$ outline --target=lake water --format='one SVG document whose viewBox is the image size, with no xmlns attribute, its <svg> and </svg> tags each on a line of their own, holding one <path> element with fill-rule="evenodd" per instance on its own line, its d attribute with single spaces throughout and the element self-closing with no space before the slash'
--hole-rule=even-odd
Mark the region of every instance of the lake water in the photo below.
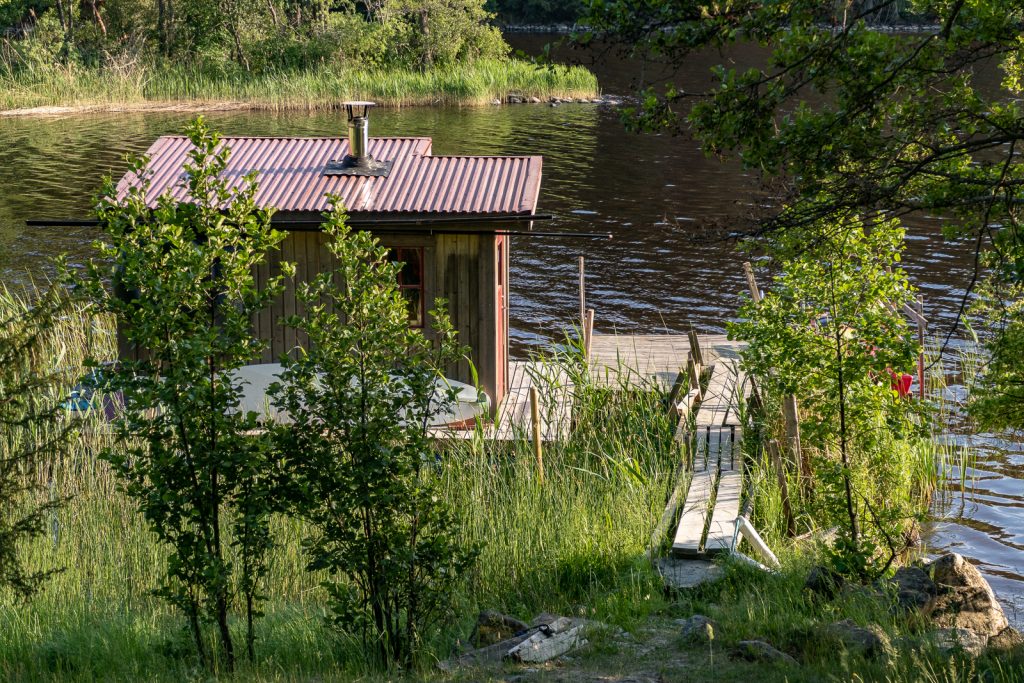
<svg viewBox="0 0 1024 683">
<path fill-rule="evenodd" d="M 513 241 L 511 326 L 515 351 L 558 338 L 577 312 L 577 255 L 586 256 L 588 302 L 596 311 L 596 329 L 601 332 L 622 331 L 723 331 L 745 288 L 740 258 L 724 233 L 771 204 L 758 179 L 733 164 L 706 158 L 693 140 L 656 135 L 642 136 L 625 133 L 613 108 L 589 104 L 376 110 L 371 117 L 372 135 L 420 135 L 433 137 L 435 153 L 544 155 L 544 176 L 538 211 L 555 216 L 537 230 L 612 233 L 613 240 L 518 237 Z M 17 283 L 48 272 L 48 258 L 62 252 L 79 262 L 89 257 L 94 228 L 25 228 L 26 218 L 86 218 L 103 174 L 119 175 L 125 169 L 124 154 L 142 152 L 160 134 L 180 132 L 191 115 L 160 113 L 0 119 L 0 281 Z M 954 494 L 938 505 L 940 517 L 928 539 L 933 548 L 952 548 L 978 561 L 1018 625 L 1024 617 L 1024 447 L 997 435 L 954 438 L 977 449 L 978 459 L 965 495 Z M 905 266 L 925 297 L 925 311 L 936 333 L 954 321 L 972 268 L 971 245 L 943 241 L 938 221 L 921 218 L 911 225 Z M 345 135 L 343 113 L 211 112 L 207 120 L 226 135 Z M 639 74 L 639 66 L 620 60 L 595 64 L 604 92 L 622 93 Z M 693 89 L 708 82 L 708 67 L 717 57 L 697 59 L 683 76 Z M 754 63 L 763 56 L 757 49 L 745 48 L 728 57 L 738 63 Z M 534 51 L 546 37 L 512 35 L 516 47 Z"/>
</svg>

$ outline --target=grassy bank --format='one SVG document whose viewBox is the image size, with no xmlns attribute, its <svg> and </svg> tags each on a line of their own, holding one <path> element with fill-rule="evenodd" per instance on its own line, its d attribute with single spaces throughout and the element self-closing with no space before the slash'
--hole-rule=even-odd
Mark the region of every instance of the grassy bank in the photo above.
<svg viewBox="0 0 1024 683">
<path fill-rule="evenodd" d="M 802 588 L 815 549 L 783 541 L 773 529 L 780 516 L 773 511 L 771 479 L 751 477 L 757 512 L 785 566 L 777 575 L 728 564 L 723 582 L 685 595 L 664 596 L 660 580 L 643 554 L 677 468 L 679 454 L 659 391 L 616 391 L 591 384 L 572 350 L 546 359 L 563 366 L 577 386 L 577 423 L 568 442 L 544 446 L 545 482 L 540 483 L 529 442 L 499 445 L 470 440 L 445 447 L 431 476 L 440 477 L 441 491 L 457 511 L 462 536 L 484 546 L 479 563 L 453 606 L 455 615 L 429 647 L 431 656 L 411 678 L 433 680 L 502 680 L 511 673 L 535 680 L 593 681 L 646 672 L 636 680 L 790 680 L 967 681 L 982 673 L 993 682 L 1017 680 L 1015 671 L 994 660 L 977 664 L 907 647 L 886 664 L 835 656 L 835 646 L 821 631 L 821 626 L 842 618 L 878 625 L 895 641 L 925 629 L 923 622 L 901 619 L 868 591 L 855 591 L 834 602 L 817 601 Z M 95 414 L 83 416 L 71 452 L 40 469 L 42 499 L 69 497 L 68 505 L 51 517 L 46 534 L 24 548 L 28 564 L 37 569 L 63 568 L 30 603 L 0 596 L 0 679 L 16 681 L 253 680 L 280 681 L 378 680 L 365 663 L 360 643 L 328 627 L 325 596 L 317 575 L 305 571 L 302 524 L 281 518 L 275 521 L 275 547 L 265 588 L 268 615 L 258 625 L 257 661 L 242 663 L 235 677 L 208 675 L 198 667 L 183 619 L 152 595 L 167 552 L 160 547 L 97 453 L 108 444 L 107 425 Z M 590 617 L 613 627 L 591 635 L 591 644 L 554 668 L 526 671 L 502 664 L 445 674 L 431 666 L 432 660 L 448 658 L 469 633 L 478 610 L 497 609 L 526 620 L 541 611 Z M 61 367 L 79 367 L 87 350 L 111 359 L 114 336 L 109 320 L 70 315 L 62 320 L 44 357 Z M 750 664 L 727 657 L 738 640 L 764 638 L 800 659 L 799 667 Z M 705 613 L 720 624 L 711 647 L 682 643 L 674 619 Z M 24 303 L 0 294 L 0 306 L 10 309 Z"/>
<path fill-rule="evenodd" d="M 513 60 L 483 60 L 424 71 L 404 69 L 363 70 L 352 68 L 325 68 L 314 71 L 281 71 L 257 75 L 239 71 L 216 76 L 179 66 L 160 67 L 135 67 L 129 70 L 48 67 L 0 75 L 0 109 L 5 111 L 42 107 L 121 108 L 159 104 L 197 105 L 222 103 L 269 110 L 335 108 L 344 100 L 372 100 L 383 106 L 432 105 L 484 105 L 495 99 L 504 100 L 510 94 L 540 98 L 593 97 L 599 92 L 595 75 L 582 67 L 539 68 L 525 61 Z"/>
</svg>

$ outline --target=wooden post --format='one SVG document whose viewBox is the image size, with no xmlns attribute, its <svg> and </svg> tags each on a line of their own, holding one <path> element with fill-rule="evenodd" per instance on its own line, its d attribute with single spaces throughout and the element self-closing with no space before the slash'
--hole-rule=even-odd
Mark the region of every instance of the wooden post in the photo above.
<svg viewBox="0 0 1024 683">
<path fill-rule="evenodd" d="M 690 348 L 691 353 L 696 364 L 703 368 L 705 363 L 699 343 L 699 339 L 695 331 L 691 328 L 688 333 Z"/>
<path fill-rule="evenodd" d="M 780 488 L 780 492 L 787 535 L 790 538 L 795 537 L 796 533 L 795 518 L 794 520 L 788 489 L 788 484 L 785 467 L 782 460 L 779 445 L 776 440 L 772 440 L 767 444 L 769 453 L 775 467 Z"/>
<path fill-rule="evenodd" d="M 810 463 L 803 457 L 800 434 L 798 406 L 795 395 L 787 395 L 783 401 L 783 409 L 789 450 L 795 463 L 798 463 L 801 477 L 801 486 L 804 491 L 808 491 L 811 483 Z"/>
<path fill-rule="evenodd" d="M 579 319 L 582 325 L 585 321 L 586 311 L 585 275 L 585 269 L 584 256 L 580 255 L 578 258 L 579 295 Z"/>
<path fill-rule="evenodd" d="M 544 472 L 541 437 L 541 428 L 538 389 L 534 386 L 530 386 L 530 401 L 532 424 L 532 433 L 535 455 L 537 463 L 538 475 L 538 482 L 543 485 L 544 481 Z"/>
<path fill-rule="evenodd" d="M 759 303 L 762 298 L 750 261 L 743 262 L 743 267 L 748 286 L 752 299 L 755 303 Z"/>
<path fill-rule="evenodd" d="M 915 302 L 915 308 L 918 315 L 917 321 L 918 333 L 918 338 L 921 349 L 918 360 L 918 370 L 919 398 L 925 399 L 925 357 L 924 353 L 925 335 L 925 319 L 923 313 L 923 297 L 919 296 Z"/>
<path fill-rule="evenodd" d="M 701 402 L 703 398 L 700 386 L 700 370 L 695 361 L 692 352 L 687 357 L 687 373 L 689 381 L 688 391 L 696 391 L 697 400 Z"/>
<path fill-rule="evenodd" d="M 585 360 L 589 363 L 591 356 L 591 352 L 593 332 L 593 328 L 595 312 L 594 309 L 588 309 L 585 314 L 584 333 L 584 342 Z"/>
</svg>

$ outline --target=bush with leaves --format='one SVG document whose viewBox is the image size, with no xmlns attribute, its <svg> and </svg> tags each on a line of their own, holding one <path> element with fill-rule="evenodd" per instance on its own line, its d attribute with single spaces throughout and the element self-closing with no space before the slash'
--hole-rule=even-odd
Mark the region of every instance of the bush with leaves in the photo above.
<svg viewBox="0 0 1024 683">
<path fill-rule="evenodd" d="M 772 245 L 782 271 L 760 303 L 749 301 L 739 310 L 741 321 L 730 325 L 730 336 L 748 341 L 741 362 L 769 397 L 797 396 L 801 407 L 803 447 L 813 459 L 812 480 L 803 482 L 805 519 L 826 527 L 837 525 L 842 532 L 833 558 L 841 571 L 867 580 L 886 570 L 903 548 L 903 528 L 922 512 L 907 503 L 908 497 L 893 494 L 913 487 L 904 459 L 906 443 L 918 436 L 923 425 L 921 404 L 899 394 L 893 379 L 913 367 L 919 349 L 899 308 L 911 300 L 912 291 L 898 263 L 905 233 L 896 221 L 876 221 L 868 225 L 854 218 L 837 225 L 820 225 L 797 236 L 792 230 Z"/>
<path fill-rule="evenodd" d="M 44 474 L 67 445 L 73 426 L 63 405 L 63 393 L 72 378 L 52 365 L 50 355 L 53 351 L 53 335 L 58 319 L 77 306 L 62 288 L 54 286 L 37 297 L 26 299 L 0 289 L 0 469 L 0 585 L 23 597 L 30 597 L 52 571 L 32 571 L 25 569 L 19 557 L 20 545 L 44 532 L 46 516 L 60 506 L 60 500 L 37 503 L 33 495 L 45 482 Z"/>
<path fill-rule="evenodd" d="M 102 390 L 123 396 L 123 414 L 117 424 L 118 445 L 104 454 L 158 539 L 170 546 L 166 576 L 157 593 L 186 614 L 200 659 L 210 665 L 201 623 L 208 618 L 215 623 L 227 669 L 234 667 L 234 651 L 228 622 L 233 580 L 237 579 L 245 598 L 248 652 L 252 657 L 259 580 L 265 569 L 265 553 L 270 544 L 268 521 L 274 505 L 271 452 L 266 441 L 252 435 L 258 416 L 238 410 L 243 391 L 235 371 L 261 353 L 263 343 L 252 336 L 250 317 L 281 290 L 279 279 L 259 289 L 253 270 L 283 238 L 270 227 L 270 212 L 255 206 L 256 187 L 251 176 L 234 189 L 222 175 L 229 155 L 200 117 L 187 128 L 193 147 L 186 165 L 188 200 L 179 202 L 164 194 L 149 208 L 144 160 L 135 163 L 140 183 L 122 197 L 109 179 L 96 209 L 107 238 L 97 245 L 103 260 L 91 263 L 86 287 L 101 308 L 114 314 L 127 346 L 135 348 L 137 358 L 126 357 L 102 374 Z M 233 563 L 226 536 L 228 527 L 240 561 Z"/>
<path fill-rule="evenodd" d="M 432 313 L 433 341 L 409 326 L 407 305 L 397 286 L 400 264 L 389 262 L 388 251 L 367 233 L 348 230 L 343 210 L 334 209 L 324 226 L 336 265 L 300 288 L 299 295 L 306 304 L 306 317 L 291 317 L 287 322 L 309 337 L 309 352 L 287 363 L 281 382 L 272 388 L 275 404 L 295 421 L 278 429 L 277 439 L 293 484 L 297 511 L 314 529 L 307 542 L 310 570 L 325 570 L 335 625 L 362 638 L 367 655 L 380 664 L 413 666 L 421 642 L 450 607 L 453 594 L 478 552 L 462 543 L 451 509 L 438 495 L 435 456 L 427 431 L 430 420 L 453 400 L 450 392 L 439 389 L 440 369 L 462 355 L 442 301 Z"/>
</svg>

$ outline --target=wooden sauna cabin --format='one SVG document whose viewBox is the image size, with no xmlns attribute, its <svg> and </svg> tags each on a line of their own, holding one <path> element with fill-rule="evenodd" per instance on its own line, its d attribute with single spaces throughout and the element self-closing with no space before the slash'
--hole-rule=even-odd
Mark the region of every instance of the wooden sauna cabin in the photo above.
<svg viewBox="0 0 1024 683">
<path fill-rule="evenodd" d="M 405 263 L 398 282 L 409 306 L 409 324 L 431 335 L 429 311 L 437 297 L 445 298 L 460 342 L 469 347 L 480 385 L 487 392 L 493 412 L 508 391 L 509 231 L 532 227 L 541 180 L 541 156 L 457 156 L 432 154 L 432 139 L 424 137 L 368 137 L 368 103 L 347 103 L 349 136 L 332 137 L 222 137 L 231 152 L 226 174 L 238 178 L 256 172 L 258 206 L 274 208 L 273 225 L 289 234 L 258 276 L 261 281 L 280 272 L 281 261 L 297 263 L 296 280 L 302 281 L 331 266 L 325 235 L 320 229 L 330 193 L 342 196 L 352 228 L 371 231 L 392 253 L 394 259 Z M 165 191 L 177 200 L 188 201 L 182 171 L 192 144 L 184 136 L 162 136 L 148 150 L 152 202 Z M 293 285 L 253 322 L 256 335 L 268 342 L 265 353 L 252 364 L 273 363 L 302 343 L 295 332 L 276 323 L 281 317 L 303 310 Z M 447 377 L 470 384 L 473 379 L 468 362 L 462 362 L 446 371 Z M 126 174 L 118 188 L 124 192 L 137 178 Z"/>
</svg>

